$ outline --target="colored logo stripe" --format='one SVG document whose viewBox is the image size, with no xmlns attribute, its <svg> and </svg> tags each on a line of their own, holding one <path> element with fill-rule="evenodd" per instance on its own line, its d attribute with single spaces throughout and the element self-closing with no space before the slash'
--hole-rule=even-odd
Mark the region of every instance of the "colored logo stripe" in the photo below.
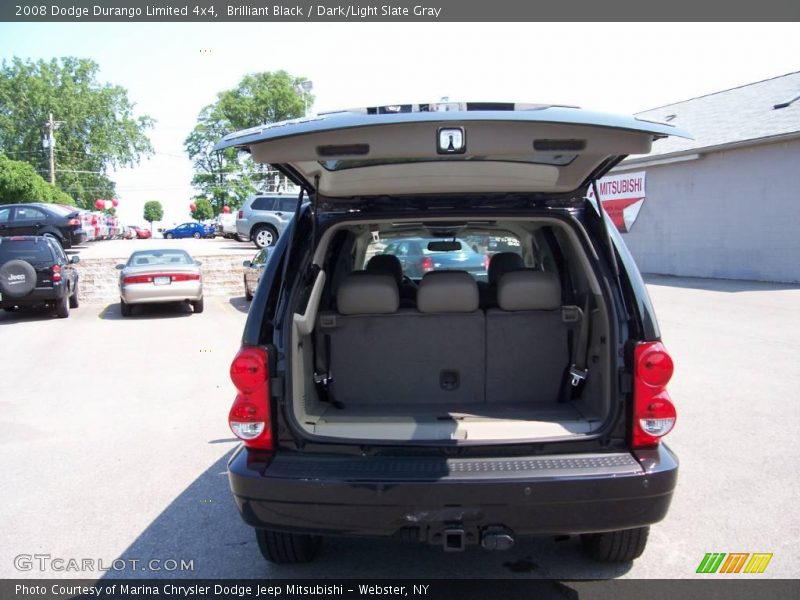
<svg viewBox="0 0 800 600">
<path fill-rule="evenodd" d="M 744 570 L 745 573 L 763 573 L 771 560 L 773 553 L 753 553 L 750 560 Z"/>
<path fill-rule="evenodd" d="M 773 555 L 772 553 L 731 553 L 726 555 L 726 553 L 706 553 L 703 558 L 696 571 L 698 573 L 711 574 L 719 572 L 726 574 L 738 574 L 744 569 L 743 573 L 754 574 L 764 573 Z"/>
<path fill-rule="evenodd" d="M 696 573 L 716 573 L 725 556 L 725 553 L 706 553 L 703 559 L 697 569 Z"/>
</svg>

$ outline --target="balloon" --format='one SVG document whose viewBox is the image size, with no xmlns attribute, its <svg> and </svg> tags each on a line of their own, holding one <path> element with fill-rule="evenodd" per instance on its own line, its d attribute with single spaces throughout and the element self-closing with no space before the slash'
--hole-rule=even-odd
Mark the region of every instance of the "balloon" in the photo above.
<svg viewBox="0 0 800 600">
<path fill-rule="evenodd" d="M 226 206 L 223 207 L 223 213 L 226 214 L 230 213 L 230 207 L 226 205 Z"/>
<path fill-rule="evenodd" d="M 113 199 L 112 202 L 113 207 L 117 207 L 119 203 L 119 200 L 117 199 Z"/>
<path fill-rule="evenodd" d="M 97 199 L 95 203 L 95 207 L 98 209 L 102 210 L 104 207 L 104 201 L 101 199 Z"/>
<path fill-rule="evenodd" d="M 104 203 L 104 208 L 107 210 L 111 209 L 113 206 L 113 204 L 111 200 L 105 200 Z"/>
<path fill-rule="evenodd" d="M 192 212 L 196 210 L 196 204 L 192 202 L 192 203 L 189 204 L 190 211 L 192 211 Z"/>
</svg>

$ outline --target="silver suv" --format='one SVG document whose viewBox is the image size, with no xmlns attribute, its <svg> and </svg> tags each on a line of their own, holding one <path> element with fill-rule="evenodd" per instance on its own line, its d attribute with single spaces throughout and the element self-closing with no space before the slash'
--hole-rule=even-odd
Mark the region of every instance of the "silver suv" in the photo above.
<svg viewBox="0 0 800 600">
<path fill-rule="evenodd" d="M 272 193 L 270 194 L 259 194 L 249 197 L 238 212 L 236 222 L 236 230 L 240 238 L 252 240 L 258 249 L 274 245 L 295 213 L 298 199 L 295 194 L 284 194 Z"/>
</svg>

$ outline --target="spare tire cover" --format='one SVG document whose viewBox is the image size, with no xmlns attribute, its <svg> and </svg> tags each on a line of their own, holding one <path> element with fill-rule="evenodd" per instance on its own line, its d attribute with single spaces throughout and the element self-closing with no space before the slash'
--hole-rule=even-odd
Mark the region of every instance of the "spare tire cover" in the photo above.
<svg viewBox="0 0 800 600">
<path fill-rule="evenodd" d="M 4 295 L 14 298 L 20 298 L 30 293 L 36 287 L 36 272 L 33 266 L 25 260 L 12 260 L 0 266 L 0 291 Z"/>
</svg>

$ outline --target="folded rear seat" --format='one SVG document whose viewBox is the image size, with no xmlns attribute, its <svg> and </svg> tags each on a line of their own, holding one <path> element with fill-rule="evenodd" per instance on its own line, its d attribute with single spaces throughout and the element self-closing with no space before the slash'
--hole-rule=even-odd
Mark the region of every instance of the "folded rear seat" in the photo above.
<svg viewBox="0 0 800 600">
<path fill-rule="evenodd" d="M 561 304 L 561 291 L 558 277 L 553 273 L 528 269 L 504 273 L 498 284 L 497 297 L 499 308 L 487 310 L 487 378 L 486 397 L 488 403 L 558 403 L 559 391 L 569 359 L 568 332 L 575 322 L 565 322 Z"/>
<path fill-rule="evenodd" d="M 394 278 L 389 275 L 357 272 L 345 277 L 337 291 L 337 312 L 320 312 L 316 330 L 318 355 L 329 345 L 330 355 L 328 362 L 317 360 L 329 366 L 331 397 L 344 406 L 455 403 L 483 403 L 485 388 L 485 320 L 483 312 L 478 309 L 478 292 L 476 283 L 468 273 L 459 271 L 442 271 L 427 273 L 420 284 L 417 299 L 418 309 L 399 309 L 399 294 Z"/>
</svg>

